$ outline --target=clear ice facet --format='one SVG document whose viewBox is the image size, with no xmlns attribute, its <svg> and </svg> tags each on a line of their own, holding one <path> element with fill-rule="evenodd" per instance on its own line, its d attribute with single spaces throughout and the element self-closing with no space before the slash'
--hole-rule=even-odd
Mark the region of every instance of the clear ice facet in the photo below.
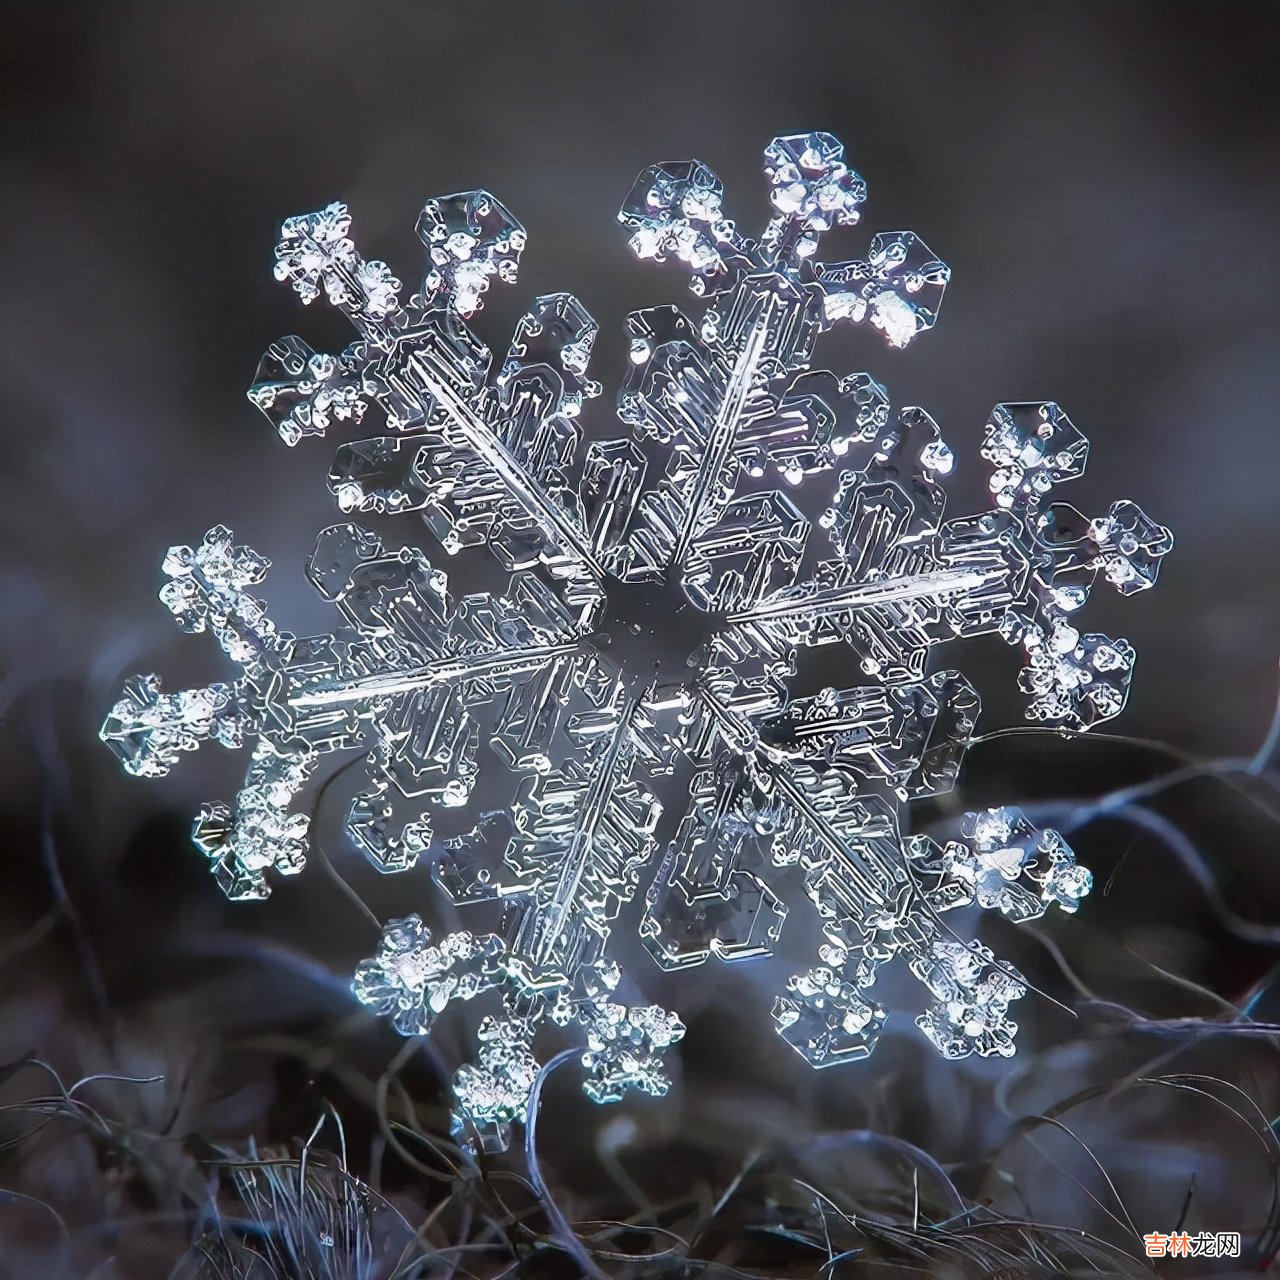
<svg viewBox="0 0 1280 1280">
<path fill-rule="evenodd" d="M 993 634 L 1022 649 L 1029 716 L 1065 730 L 1083 730 L 1122 710 L 1135 657 L 1128 642 L 1081 631 L 1075 620 L 1097 581 L 1128 595 L 1154 585 L 1172 536 L 1127 500 L 1092 520 L 1057 499 L 1057 486 L 1082 474 L 1089 445 L 1056 403 L 1002 403 L 991 412 L 980 453 L 991 466 L 991 510 L 947 518 L 943 483 L 958 463 L 934 419 L 920 407 L 896 407 L 872 375 L 811 369 L 817 340 L 838 321 L 866 324 L 900 347 L 934 325 L 950 271 L 913 232 L 875 233 L 864 259 L 818 261 L 823 235 L 859 222 L 867 188 L 828 133 L 778 137 L 764 150 L 771 216 L 756 240 L 725 217 L 723 184 L 699 161 L 658 164 L 642 172 L 619 214 L 636 255 L 689 268 L 699 314 L 659 305 L 632 314 L 617 406 L 622 432 L 585 438 L 579 419 L 601 388 L 588 372 L 597 326 L 580 301 L 563 292 L 534 299 L 499 360 L 468 323 L 490 285 L 514 282 L 526 233 L 492 194 L 475 190 L 427 201 L 417 225 L 428 258 L 419 290 L 407 298 L 388 266 L 359 256 L 344 204 L 285 221 L 275 271 L 308 303 L 323 295 L 354 324 L 355 340 L 336 356 L 288 336 L 269 346 L 248 396 L 289 446 L 342 429 L 328 483 L 343 514 L 397 516 L 401 547 L 348 520 L 320 531 L 306 573 L 338 615 L 331 633 L 301 638 L 279 629 L 253 594 L 269 565 L 221 527 L 165 556 L 162 599 L 185 631 L 209 631 L 238 670 L 232 680 L 169 694 L 152 675 L 129 680 L 101 732 L 128 772 L 157 777 L 206 740 L 253 750 L 235 802 L 205 805 L 192 833 L 229 896 L 258 900 L 305 865 L 310 822 L 299 797 L 331 754 L 364 757 L 346 823 L 354 846 L 388 875 L 425 862 L 436 894 L 489 923 L 435 936 L 418 914 L 387 922 L 377 953 L 357 968 L 355 995 L 406 1035 L 424 1035 L 453 1000 L 482 1003 L 478 1053 L 454 1078 L 458 1119 L 493 1146 L 525 1115 L 541 1061 L 534 1041 L 548 1024 L 580 1036 L 585 1093 L 599 1103 L 668 1087 L 661 1055 L 685 1033 L 675 1013 L 622 1000 L 609 937 L 624 906 L 643 893 L 640 936 L 657 965 L 671 970 L 768 956 L 780 943 L 789 909 L 778 874 L 793 866 L 824 933 L 814 964 L 789 979 L 773 1006 L 779 1034 L 817 1068 L 869 1054 L 890 1014 L 869 995 L 881 965 L 899 960 L 928 993 L 917 1025 L 947 1058 L 1013 1052 L 1009 1005 L 1026 990 L 1018 974 L 941 918 L 969 905 L 1022 921 L 1077 907 L 1092 881 L 1062 837 L 1006 807 L 968 815 L 946 843 L 903 832 L 903 804 L 952 788 L 979 712 L 978 694 L 958 671 L 929 669 L 932 649 L 954 638 Z M 802 651 L 818 645 L 842 650 L 849 686 L 793 697 L 789 687 Z M 468 561 L 451 578 L 443 564 L 466 549 L 488 550 L 505 585 L 471 591 Z M 812 485 L 823 496 L 813 520 L 790 494 Z M 654 664 L 671 644 L 687 645 L 687 663 Z"/>
</svg>

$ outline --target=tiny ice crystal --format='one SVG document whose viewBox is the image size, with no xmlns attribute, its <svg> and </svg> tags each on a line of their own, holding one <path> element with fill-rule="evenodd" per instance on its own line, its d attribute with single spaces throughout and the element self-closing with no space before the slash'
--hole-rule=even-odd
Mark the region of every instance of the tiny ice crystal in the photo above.
<svg viewBox="0 0 1280 1280">
<path fill-rule="evenodd" d="M 578 415 L 600 386 L 585 375 L 597 326 L 571 294 L 536 298 L 498 364 L 468 324 L 492 282 L 514 282 L 526 234 L 494 196 L 479 190 L 428 201 L 417 226 L 429 260 L 420 288 L 406 300 L 388 266 L 358 255 L 343 204 L 284 222 L 275 271 L 307 303 L 323 295 L 353 322 L 357 339 L 336 356 L 288 336 L 269 347 L 249 395 L 290 446 L 344 423 L 376 431 L 338 446 L 329 484 L 344 514 L 418 515 L 446 555 L 487 546 L 506 585 L 461 594 L 413 536 L 398 550 L 352 522 L 321 531 L 306 572 L 342 620 L 334 633 L 301 639 L 279 629 L 252 594 L 268 563 L 221 527 L 165 556 L 162 598 L 186 631 L 210 630 L 240 673 L 232 681 L 167 695 L 154 675 L 129 680 L 101 732 L 130 773 L 156 777 L 205 740 L 255 747 L 236 802 L 204 806 L 193 835 L 231 898 L 265 898 L 271 877 L 304 869 L 309 819 L 292 805 L 326 754 L 366 752 L 365 779 L 347 814 L 352 841 L 384 872 L 402 872 L 424 859 L 436 888 L 482 927 L 435 936 L 418 914 L 387 922 L 377 953 L 357 968 L 355 995 L 406 1035 L 427 1034 L 449 1003 L 490 996 L 476 1059 L 454 1078 L 458 1116 L 496 1142 L 524 1113 L 539 1068 L 533 1040 L 547 1024 L 579 1029 L 586 1093 L 600 1103 L 668 1087 L 660 1055 L 685 1032 L 671 1011 L 612 1000 L 624 978 L 608 953 L 612 924 L 647 876 L 640 935 L 657 964 L 670 969 L 768 955 L 788 915 L 775 872 L 798 863 L 825 936 L 813 966 L 790 979 L 773 1008 L 780 1035 L 816 1067 L 869 1054 L 888 1015 L 868 994 L 881 965 L 899 957 L 933 999 L 916 1023 L 946 1057 L 1012 1053 L 1021 977 L 944 922 L 943 913 L 972 904 L 1023 921 L 1076 906 L 1092 882 L 1063 839 L 1007 807 L 970 815 L 946 845 L 899 830 L 903 802 L 951 789 L 980 708 L 975 691 L 958 671 L 926 671 L 931 648 L 952 638 L 994 633 L 1023 649 L 1031 718 L 1082 731 L 1123 708 L 1135 655 L 1127 642 L 1081 631 L 1071 622 L 1099 577 L 1125 595 L 1152 585 L 1172 536 L 1127 500 L 1093 521 L 1049 496 L 1084 469 L 1088 443 L 1056 403 L 998 404 L 984 431 L 994 510 L 945 520 L 941 485 L 956 459 L 924 409 L 897 411 L 872 376 L 809 370 L 816 338 L 838 322 L 866 323 L 900 347 L 933 325 L 950 272 L 911 231 L 875 234 L 865 259 L 818 261 L 823 234 L 858 221 L 867 190 L 828 133 L 777 138 L 764 152 L 773 216 L 755 240 L 724 218 L 720 180 L 699 161 L 657 165 L 642 172 L 619 214 L 638 257 L 683 262 L 705 307 L 696 322 L 671 305 L 635 312 L 617 412 L 630 437 L 585 440 Z M 654 609 L 701 620 L 685 674 L 666 679 L 633 637 L 654 636 Z M 803 698 L 788 692 L 800 651 L 843 645 L 865 679 Z M 784 492 L 828 472 L 829 502 L 813 520 Z"/>
</svg>

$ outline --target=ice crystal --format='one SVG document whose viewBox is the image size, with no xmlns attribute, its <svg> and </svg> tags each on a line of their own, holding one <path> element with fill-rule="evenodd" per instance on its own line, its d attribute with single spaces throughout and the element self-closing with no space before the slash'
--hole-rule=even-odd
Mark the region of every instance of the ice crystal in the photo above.
<svg viewBox="0 0 1280 1280">
<path fill-rule="evenodd" d="M 163 599 L 187 631 L 210 630 L 240 671 L 234 681 L 167 695 L 153 675 L 130 680 L 101 732 L 131 773 L 156 776 L 206 739 L 255 749 L 236 803 L 204 806 L 194 836 L 230 897 L 265 898 L 272 873 L 304 868 L 308 817 L 291 806 L 323 755 L 362 750 L 366 778 L 348 810 L 353 841 L 384 872 L 427 863 L 435 886 L 477 924 L 436 938 L 418 914 L 392 921 L 354 979 L 356 996 L 407 1035 L 427 1034 L 448 1004 L 491 994 L 477 1058 L 454 1079 L 459 1116 L 494 1136 L 523 1115 L 539 1067 L 533 1040 L 547 1024 L 579 1029 L 587 1095 L 600 1102 L 667 1088 L 660 1052 L 684 1034 L 679 1018 L 658 1006 L 613 1002 L 624 977 L 608 952 L 613 922 L 647 877 L 640 936 L 663 968 L 768 955 L 784 930 L 778 871 L 797 864 L 825 936 L 812 967 L 790 979 L 773 1008 L 780 1035 L 816 1067 L 868 1054 L 887 1016 L 869 993 L 881 964 L 899 957 L 933 999 L 916 1023 L 947 1057 L 1012 1052 L 1019 975 L 948 925 L 944 913 L 971 904 L 1023 921 L 1077 905 L 1091 881 L 1063 839 L 1007 807 L 970 815 L 946 845 L 900 830 L 903 802 L 950 789 L 978 715 L 978 695 L 959 672 L 926 670 L 934 644 L 990 632 L 1023 649 L 1030 716 L 1069 731 L 1085 729 L 1122 709 L 1135 657 L 1127 642 L 1077 630 L 1072 620 L 1099 577 L 1125 595 L 1152 585 L 1172 537 L 1128 501 L 1092 521 L 1049 497 L 1083 470 L 1088 444 L 1056 403 L 998 404 L 980 450 L 992 467 L 992 510 L 945 520 L 942 480 L 956 460 L 927 412 L 891 405 L 871 375 L 810 371 L 816 338 L 837 322 L 867 323 L 898 347 L 933 325 L 949 271 L 912 232 L 877 233 L 864 259 L 818 262 L 823 233 L 858 221 L 866 190 L 835 139 L 820 133 L 775 139 L 764 152 L 773 216 L 755 240 L 723 216 L 721 182 L 698 161 L 657 165 L 642 172 L 619 214 L 638 257 L 683 262 L 704 305 L 696 322 L 671 305 L 635 312 L 617 412 L 630 437 L 584 440 L 578 412 L 600 387 L 585 374 L 597 326 L 570 294 L 536 298 L 498 365 L 467 322 L 492 282 L 514 282 L 525 231 L 483 190 L 428 201 L 417 226 L 430 260 L 419 290 L 406 299 L 387 265 L 360 257 L 342 204 L 285 222 L 275 270 L 307 303 L 323 295 L 353 322 L 357 339 L 335 357 L 288 336 L 269 348 L 249 394 L 290 446 L 339 424 L 375 423 L 375 434 L 339 444 L 329 484 L 344 513 L 418 514 L 443 553 L 487 546 L 506 578 L 504 587 L 455 595 L 438 560 L 412 537 L 398 550 L 352 522 L 322 530 L 306 572 L 342 619 L 334 633 L 301 639 L 278 629 L 251 594 L 268 564 L 221 527 L 166 556 Z M 842 645 L 862 674 L 857 684 L 802 697 L 788 692 L 800 652 Z M 673 677 L 652 661 L 655 610 L 693 632 L 687 665 Z M 814 521 L 776 484 L 830 494 Z"/>
</svg>

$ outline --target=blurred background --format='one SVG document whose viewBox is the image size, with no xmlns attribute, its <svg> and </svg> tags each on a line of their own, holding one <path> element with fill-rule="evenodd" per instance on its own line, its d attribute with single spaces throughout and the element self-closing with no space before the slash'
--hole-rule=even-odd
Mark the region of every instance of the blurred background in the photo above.
<svg viewBox="0 0 1280 1280">
<path fill-rule="evenodd" d="M 286 449 L 243 395 L 266 344 L 296 330 L 321 351 L 346 342 L 343 324 L 272 280 L 272 250 L 282 217 L 346 200 L 360 250 L 414 281 L 422 260 L 412 226 L 425 197 L 485 185 L 529 230 L 518 286 L 493 292 L 475 327 L 498 350 L 535 293 L 574 291 L 602 325 L 592 371 L 607 387 L 585 421 L 607 434 L 630 309 L 686 297 L 682 271 L 633 262 L 614 214 L 637 172 L 652 161 L 697 156 L 725 180 L 727 214 L 752 231 L 768 217 L 759 153 L 773 135 L 817 128 L 836 133 L 870 191 L 849 255 L 875 230 L 915 229 L 954 270 L 937 328 L 900 353 L 869 334 L 837 332 L 822 340 L 820 366 L 873 372 L 896 402 L 927 407 L 957 454 L 949 511 L 985 506 L 981 428 L 997 400 L 1058 399 L 1092 442 L 1089 473 L 1062 496 L 1090 513 L 1130 496 L 1177 535 L 1155 592 L 1091 602 L 1088 627 L 1129 637 L 1140 653 L 1130 708 L 1114 728 L 1146 743 L 1009 736 L 974 746 L 960 784 L 964 804 L 1059 805 L 1153 779 L 1192 760 L 1249 760 L 1267 737 L 1280 684 L 1280 431 L 1275 211 L 1280 194 L 1277 12 L 1273 4 L 562 2 L 14 5 L 5 16 L 0 173 L 8 256 L 0 309 L 5 495 L 0 519 L 0 788 L 7 874 L 0 905 L 0 1063 L 35 1051 L 69 1082 L 97 1071 L 166 1078 L 161 1086 L 100 1085 L 94 1113 L 152 1135 L 153 1188 L 140 1195 L 129 1141 L 102 1144 L 62 1118 L 0 1153 L 0 1276 L 77 1275 L 165 1275 L 193 1230 L 186 1185 L 204 1142 L 288 1144 L 332 1104 L 349 1125 L 351 1167 L 426 1213 L 434 1184 L 380 1146 L 373 1085 L 400 1044 L 353 1013 L 343 977 L 377 938 L 330 877 L 309 874 L 259 907 L 227 909 L 186 839 L 198 803 L 233 793 L 244 761 L 203 750 L 157 784 L 126 779 L 95 733 L 124 676 L 156 670 L 170 689 L 224 675 L 212 642 L 181 636 L 156 598 L 162 552 L 221 521 L 274 562 L 265 592 L 280 625 L 303 634 L 332 624 L 300 571 L 318 528 L 332 520 L 327 441 Z M 546 1157 L 580 1217 L 609 1218 L 686 1195 L 713 1205 L 750 1156 L 803 1136 L 870 1130 L 925 1147 L 948 1167 L 968 1204 L 1090 1231 L 1132 1255 L 1138 1233 L 1189 1226 L 1243 1230 L 1263 1266 L 1272 1194 L 1268 1120 L 1280 1107 L 1276 1051 L 1266 1035 L 1193 1030 L 1185 1018 L 1271 1018 L 1270 971 L 1280 930 L 1274 785 L 1196 773 L 1152 800 L 1161 822 L 1095 821 L 1073 840 L 1099 885 L 1078 918 L 1050 930 L 1084 994 L 1043 945 L 989 923 L 983 936 L 1077 1016 L 1032 995 L 1018 1009 L 1025 1057 L 958 1069 L 938 1061 L 904 1015 L 867 1065 L 815 1074 L 771 1033 L 767 975 L 714 965 L 678 979 L 642 974 L 641 986 L 687 1019 L 682 1076 L 670 1102 L 590 1110 L 566 1073 L 548 1086 Z M 1243 1129 L 1179 1085 L 1081 1103 L 1072 1121 L 1100 1162 L 1060 1134 L 1029 1147 L 1014 1120 L 1134 1077 L 1166 1051 L 1255 1100 Z M 986 732 L 1021 722 L 1015 656 L 994 638 L 945 655 L 979 687 Z M 319 814 L 333 861 L 383 917 L 416 908 L 421 882 L 379 881 L 343 843 L 334 814 Z M 424 1107 L 441 1102 L 435 1068 L 414 1060 L 406 1078 Z M 0 1074 L 10 1104 L 51 1086 Z M 843 1189 L 873 1175 L 853 1164 L 823 1169 Z M 449 1064 L 465 1049 L 461 1022 L 437 1046 Z M 44 1214 L 24 1194 L 58 1208 L 69 1244 Z"/>
</svg>

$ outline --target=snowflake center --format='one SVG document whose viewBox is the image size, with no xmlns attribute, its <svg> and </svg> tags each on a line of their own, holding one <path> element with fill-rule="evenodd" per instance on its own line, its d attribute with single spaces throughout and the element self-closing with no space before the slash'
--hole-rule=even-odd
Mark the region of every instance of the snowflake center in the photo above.
<svg viewBox="0 0 1280 1280">
<path fill-rule="evenodd" d="M 602 621 L 592 640 L 602 655 L 621 669 L 625 681 L 639 690 L 657 677 L 670 682 L 681 682 L 703 664 L 703 656 L 714 637 L 723 629 L 724 615 L 705 612 L 691 604 L 681 591 L 669 582 L 645 584 L 611 583 Z"/>
</svg>

